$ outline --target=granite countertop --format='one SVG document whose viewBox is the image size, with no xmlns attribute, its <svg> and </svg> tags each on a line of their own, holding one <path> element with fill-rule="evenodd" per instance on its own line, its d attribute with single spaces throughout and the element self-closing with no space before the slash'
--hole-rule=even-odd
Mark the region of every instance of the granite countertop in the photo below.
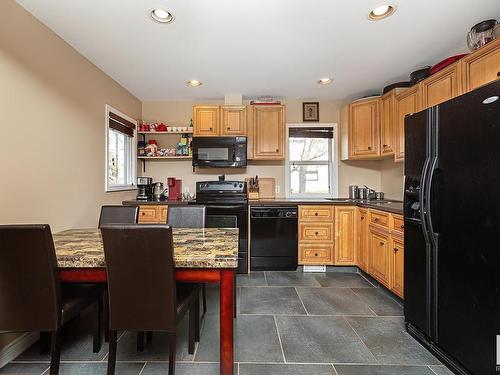
<svg viewBox="0 0 500 375">
<path fill-rule="evenodd" d="M 173 228 L 174 256 L 175 268 L 236 268 L 238 264 L 238 228 Z M 98 268 L 105 267 L 105 258 L 100 231 L 96 229 L 73 229 L 57 233 L 53 235 L 58 264 L 60 268 Z"/>
</svg>

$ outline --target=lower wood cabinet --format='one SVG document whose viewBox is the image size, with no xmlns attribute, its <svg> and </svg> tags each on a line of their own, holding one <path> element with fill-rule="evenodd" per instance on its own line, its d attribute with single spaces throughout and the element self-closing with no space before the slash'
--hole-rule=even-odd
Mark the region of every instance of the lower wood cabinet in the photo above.
<svg viewBox="0 0 500 375">
<path fill-rule="evenodd" d="M 167 220 L 168 210 L 168 205 L 140 205 L 139 208 L 138 224 L 166 224 Z"/>
<path fill-rule="evenodd" d="M 392 258 L 391 267 L 391 290 L 395 293 L 402 298 L 404 297 L 404 243 L 403 238 L 392 236 L 391 241 Z"/>
<path fill-rule="evenodd" d="M 327 265 L 332 264 L 334 247 L 333 243 L 329 244 L 325 243 L 320 244 L 302 243 L 299 242 L 299 264 L 308 265 Z"/>
<path fill-rule="evenodd" d="M 358 239 L 357 254 L 357 261 L 358 267 L 362 269 L 363 271 L 368 272 L 369 256 L 369 239 L 368 235 L 369 231 L 369 222 L 368 209 L 359 208 L 357 213 L 358 219 L 358 231 L 357 235 Z"/>
<path fill-rule="evenodd" d="M 334 241 L 335 237 L 334 226 L 334 206 L 326 205 L 303 205 L 299 207 L 298 231 L 299 243 L 299 264 L 306 265 L 329 265 L 333 264 L 334 254 Z"/>
<path fill-rule="evenodd" d="M 335 240 L 334 263 L 336 265 L 356 265 L 356 249 L 357 245 L 356 230 L 357 224 L 356 217 L 357 207 L 343 206 L 335 206 Z"/>
<path fill-rule="evenodd" d="M 390 235 L 370 225 L 369 232 L 369 264 L 368 273 L 385 286 L 390 289 L 390 270 L 391 266 L 389 236 Z"/>
</svg>

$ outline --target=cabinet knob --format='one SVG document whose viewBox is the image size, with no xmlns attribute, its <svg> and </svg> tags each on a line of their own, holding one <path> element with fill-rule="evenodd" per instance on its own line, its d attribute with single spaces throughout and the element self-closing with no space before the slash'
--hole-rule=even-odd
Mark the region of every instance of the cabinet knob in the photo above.
<svg viewBox="0 0 500 375">
<path fill-rule="evenodd" d="M 500 77 L 500 71 L 498 72 L 497 73 L 497 77 Z"/>
<path fill-rule="evenodd" d="M 373 148 L 370 146 L 369 145 L 368 150 L 371 150 Z"/>
<path fill-rule="evenodd" d="M 212 130 L 212 127 L 209 127 L 209 130 Z"/>
<path fill-rule="evenodd" d="M 315 216 L 318 216 L 318 213 L 316 211 Z"/>
<path fill-rule="evenodd" d="M 141 215 L 144 216 L 145 214 L 145 212 L 142 212 Z"/>
<path fill-rule="evenodd" d="M 401 225 L 400 228 L 403 229 L 404 229 L 404 225 Z"/>
<path fill-rule="evenodd" d="M 365 217 L 361 216 L 361 220 L 364 220 L 364 218 Z"/>
<path fill-rule="evenodd" d="M 317 232 L 315 232 L 316 237 L 319 233 Z"/>
<path fill-rule="evenodd" d="M 379 218 L 375 218 L 374 221 L 377 222 L 379 221 Z"/>
<path fill-rule="evenodd" d="M 279 149 L 276 149 L 276 152 L 279 152 Z"/>
<path fill-rule="evenodd" d="M 396 253 L 400 250 L 398 248 L 394 248 L 394 252 Z"/>
<path fill-rule="evenodd" d="M 315 253 L 315 256 L 318 257 L 318 253 Z"/>
<path fill-rule="evenodd" d="M 227 127 L 228 132 L 231 128 L 229 127 Z"/>
<path fill-rule="evenodd" d="M 383 148 L 387 148 L 388 146 L 389 145 L 385 144 L 384 143 Z"/>
<path fill-rule="evenodd" d="M 384 242 L 380 242 L 380 246 L 384 246 L 386 244 Z"/>
</svg>

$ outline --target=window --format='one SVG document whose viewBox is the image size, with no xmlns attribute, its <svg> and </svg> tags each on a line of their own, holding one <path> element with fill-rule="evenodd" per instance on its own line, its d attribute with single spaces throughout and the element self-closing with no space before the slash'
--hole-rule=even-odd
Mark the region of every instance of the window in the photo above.
<svg viewBox="0 0 500 375">
<path fill-rule="evenodd" d="M 135 136 L 136 121 L 116 110 L 110 106 L 106 105 L 106 153 L 105 176 L 105 191 L 110 191 L 129 190 L 135 188 L 136 168 L 136 159 Z"/>
<path fill-rule="evenodd" d="M 334 168 L 334 125 L 324 125 L 313 127 L 310 125 L 300 125 L 288 125 L 287 132 L 288 148 L 286 162 L 286 193 L 288 198 L 306 198 L 323 197 L 337 195 L 337 185 L 336 168 Z"/>
</svg>

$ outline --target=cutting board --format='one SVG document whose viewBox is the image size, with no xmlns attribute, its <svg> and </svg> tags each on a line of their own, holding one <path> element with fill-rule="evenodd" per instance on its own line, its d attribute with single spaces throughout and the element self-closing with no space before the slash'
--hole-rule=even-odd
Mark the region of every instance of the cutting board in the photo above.
<svg viewBox="0 0 500 375">
<path fill-rule="evenodd" d="M 260 178 L 259 176 L 259 199 L 274 199 L 275 197 L 275 178 Z"/>
</svg>

